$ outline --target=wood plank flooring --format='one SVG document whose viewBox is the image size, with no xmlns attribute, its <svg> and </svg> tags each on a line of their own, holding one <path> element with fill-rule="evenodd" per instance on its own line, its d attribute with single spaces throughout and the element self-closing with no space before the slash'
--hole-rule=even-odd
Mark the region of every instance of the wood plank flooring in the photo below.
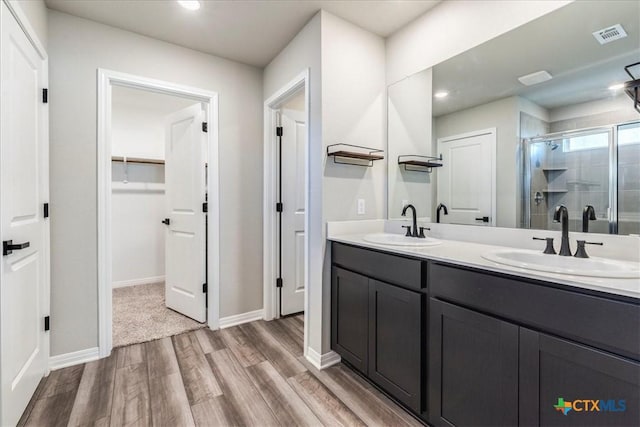
<svg viewBox="0 0 640 427">
<path fill-rule="evenodd" d="M 40 384 L 19 424 L 23 426 L 297 426 L 420 426 L 419 422 L 357 375 L 341 364 L 319 372 L 302 357 L 303 335 L 303 316 L 294 316 L 270 322 L 258 321 L 214 332 L 203 329 L 153 341 L 119 348 L 108 358 L 51 372 Z"/>
</svg>

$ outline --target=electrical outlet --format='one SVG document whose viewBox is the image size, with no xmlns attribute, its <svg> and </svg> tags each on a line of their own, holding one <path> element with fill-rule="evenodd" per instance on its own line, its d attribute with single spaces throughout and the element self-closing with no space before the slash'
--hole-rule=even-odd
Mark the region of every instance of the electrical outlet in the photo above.
<svg viewBox="0 0 640 427">
<path fill-rule="evenodd" d="M 364 215 L 366 211 L 365 204 L 365 199 L 358 199 L 357 202 L 357 214 L 360 215 Z"/>
</svg>

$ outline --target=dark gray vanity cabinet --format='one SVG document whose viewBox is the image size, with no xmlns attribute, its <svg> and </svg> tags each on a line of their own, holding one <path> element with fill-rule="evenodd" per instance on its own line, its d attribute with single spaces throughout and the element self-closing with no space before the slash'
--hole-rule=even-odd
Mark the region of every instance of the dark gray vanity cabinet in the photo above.
<svg viewBox="0 0 640 427">
<path fill-rule="evenodd" d="M 584 426 L 588 425 L 609 426 L 640 426 L 640 363 L 573 342 L 524 328 L 520 328 L 520 395 L 519 399 L 520 425 L 561 426 Z M 587 400 L 591 401 L 574 404 L 574 408 L 565 415 L 559 413 L 556 407 L 561 397 L 564 401 Z"/>
<path fill-rule="evenodd" d="M 518 393 L 518 327 L 510 323 L 441 301 L 432 299 L 429 305 L 429 322 L 430 326 L 428 407 L 431 423 L 437 426 L 516 426 L 518 422 L 518 408 L 516 404 Z"/>
<path fill-rule="evenodd" d="M 336 267 L 332 271 L 332 315 L 331 319 L 332 325 L 331 343 L 333 349 L 347 362 L 355 368 L 366 374 L 368 367 L 368 336 L 369 324 L 368 303 L 369 291 L 368 293 L 369 279 L 365 276 Z"/>
<path fill-rule="evenodd" d="M 374 280 L 369 281 L 369 365 L 368 374 L 369 378 L 399 400 L 417 412 L 421 410 L 421 364 L 422 320 L 423 294 Z"/>
<path fill-rule="evenodd" d="M 422 396 L 424 358 L 424 320 L 425 294 L 419 290 L 423 287 L 422 261 L 333 243 L 331 339 L 332 348 L 348 363 L 385 391 L 419 415 L 423 409 Z"/>
<path fill-rule="evenodd" d="M 525 279 L 432 262 L 429 267 L 429 336 L 428 405 L 429 421 L 436 426 L 490 425 L 553 426 L 640 426 L 640 305 L 635 301 L 592 295 Z M 556 409 L 560 399 L 577 405 L 565 415 Z"/>
</svg>

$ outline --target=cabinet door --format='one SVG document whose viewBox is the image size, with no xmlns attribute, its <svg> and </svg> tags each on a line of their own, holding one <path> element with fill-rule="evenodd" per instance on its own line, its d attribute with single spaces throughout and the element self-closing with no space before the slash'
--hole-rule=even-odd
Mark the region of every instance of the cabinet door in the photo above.
<svg viewBox="0 0 640 427">
<path fill-rule="evenodd" d="M 369 289 L 369 365 L 368 374 L 370 379 L 419 414 L 421 410 L 421 350 L 422 346 L 421 319 L 421 308 L 422 294 L 403 289 L 383 282 L 370 280 Z"/>
<path fill-rule="evenodd" d="M 368 319 L 368 278 L 364 276 L 333 266 L 332 271 L 332 296 L 331 300 L 332 308 L 331 321 L 332 325 L 331 334 L 332 349 L 338 353 L 343 359 L 357 369 L 366 374 L 367 370 Z"/>
<path fill-rule="evenodd" d="M 429 338 L 428 411 L 430 423 L 437 426 L 515 426 L 518 422 L 518 407 L 516 403 L 518 395 L 518 327 L 504 321 L 437 300 L 431 299 L 429 303 Z"/>
<path fill-rule="evenodd" d="M 520 332 L 520 424 L 526 426 L 585 426 L 589 425 L 608 426 L 640 426 L 640 363 L 585 346 L 522 328 Z"/>
</svg>

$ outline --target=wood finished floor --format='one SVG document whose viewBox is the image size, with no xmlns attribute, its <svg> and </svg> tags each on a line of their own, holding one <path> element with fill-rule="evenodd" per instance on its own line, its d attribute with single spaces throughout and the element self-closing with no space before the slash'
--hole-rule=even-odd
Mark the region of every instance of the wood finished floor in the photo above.
<svg viewBox="0 0 640 427">
<path fill-rule="evenodd" d="M 108 358 L 51 372 L 40 384 L 19 423 L 26 426 L 148 426 L 365 426 L 417 426 L 421 424 L 365 381 L 341 364 L 319 372 L 302 357 L 303 337 L 303 317 L 297 316 L 269 322 L 258 321 L 214 332 L 203 329 L 153 341 L 119 348 Z"/>
</svg>

